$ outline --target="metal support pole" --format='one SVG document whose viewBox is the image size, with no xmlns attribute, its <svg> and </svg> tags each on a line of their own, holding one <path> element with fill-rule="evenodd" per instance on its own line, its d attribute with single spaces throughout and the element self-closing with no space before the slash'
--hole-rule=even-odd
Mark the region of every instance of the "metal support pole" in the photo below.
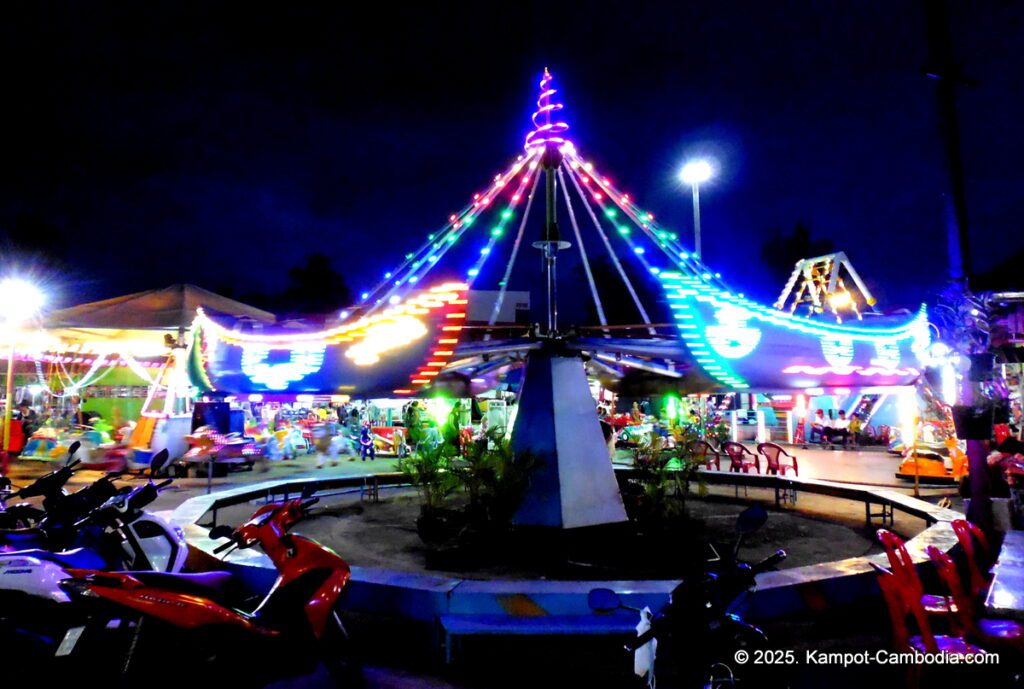
<svg viewBox="0 0 1024 689">
<path fill-rule="evenodd" d="M 557 230 L 556 222 L 555 169 L 549 168 L 545 170 L 545 194 L 546 200 L 545 245 L 544 250 L 546 265 L 546 269 L 548 308 L 548 334 L 557 331 L 557 290 L 556 269 L 557 251 L 552 242 L 557 241 L 557 237 L 552 236 Z"/>
<path fill-rule="evenodd" d="M 7 365 L 6 388 L 6 399 L 3 420 L 3 454 L 2 469 L 4 474 L 6 474 L 9 462 L 9 456 L 11 445 L 11 424 L 13 407 L 14 375 L 14 365 L 15 359 L 14 340 L 13 335 L 9 347 Z"/>
<path fill-rule="evenodd" d="M 694 222 L 695 244 L 695 254 L 698 259 L 702 256 L 701 242 L 700 208 L 699 191 L 699 184 L 695 183 L 692 186 L 692 198 Z"/>
</svg>

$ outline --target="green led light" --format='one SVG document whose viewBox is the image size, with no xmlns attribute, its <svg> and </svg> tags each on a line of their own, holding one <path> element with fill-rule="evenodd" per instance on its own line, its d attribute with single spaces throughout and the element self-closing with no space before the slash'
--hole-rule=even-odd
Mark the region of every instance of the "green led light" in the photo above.
<svg viewBox="0 0 1024 689">
<path fill-rule="evenodd" d="M 492 236 L 497 237 L 501 236 L 503 233 L 503 228 L 499 226 L 492 228 L 491 234 Z"/>
<path fill-rule="evenodd" d="M 456 238 L 457 237 L 453 234 L 447 237 L 447 241 L 451 243 L 455 242 Z"/>
<path fill-rule="evenodd" d="M 619 226 L 618 228 L 618 232 L 623 235 L 628 235 L 630 232 L 628 226 Z"/>
<path fill-rule="evenodd" d="M 433 234 L 429 234 L 428 236 L 428 240 L 431 241 L 433 241 L 435 237 L 435 235 Z"/>
<path fill-rule="evenodd" d="M 468 226 L 472 225 L 474 218 L 472 217 L 467 217 L 463 222 L 463 226 Z"/>
<path fill-rule="evenodd" d="M 679 239 L 678 238 L 678 235 L 675 233 L 670 233 L 669 235 L 670 239 L 675 240 Z"/>
<path fill-rule="evenodd" d="M 605 215 L 609 218 L 614 218 L 616 215 L 616 211 L 610 208 L 605 211 Z"/>
<path fill-rule="evenodd" d="M 508 209 L 506 209 L 506 210 L 502 212 L 501 217 L 505 219 L 511 218 L 512 216 L 512 211 Z"/>
<path fill-rule="evenodd" d="M 414 255 L 413 253 L 408 253 L 405 255 L 405 259 L 412 259 Z"/>
<path fill-rule="evenodd" d="M 668 233 L 663 231 L 659 232 L 658 233 L 658 237 L 662 239 L 667 239 L 668 237 Z"/>
<path fill-rule="evenodd" d="M 419 261 L 417 261 L 412 264 L 413 269 L 414 268 L 418 268 L 421 264 L 421 262 Z"/>
</svg>

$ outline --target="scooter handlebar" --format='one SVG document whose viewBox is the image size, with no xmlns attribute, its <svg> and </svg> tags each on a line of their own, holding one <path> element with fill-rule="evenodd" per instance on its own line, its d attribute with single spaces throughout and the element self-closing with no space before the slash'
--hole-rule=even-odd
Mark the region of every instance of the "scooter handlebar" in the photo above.
<svg viewBox="0 0 1024 689">
<path fill-rule="evenodd" d="M 227 542 L 219 546 L 213 550 L 213 554 L 218 554 L 234 546 L 236 542 L 232 539 Z"/>
<path fill-rule="evenodd" d="M 760 562 L 753 565 L 751 569 L 754 574 L 760 573 L 772 568 L 779 564 L 787 558 L 787 554 L 785 550 L 779 549 L 772 555 L 766 558 Z"/>
<path fill-rule="evenodd" d="M 656 638 L 657 634 L 655 627 L 653 627 L 637 637 L 626 642 L 625 649 L 630 652 L 634 652 L 647 643 Z"/>
</svg>

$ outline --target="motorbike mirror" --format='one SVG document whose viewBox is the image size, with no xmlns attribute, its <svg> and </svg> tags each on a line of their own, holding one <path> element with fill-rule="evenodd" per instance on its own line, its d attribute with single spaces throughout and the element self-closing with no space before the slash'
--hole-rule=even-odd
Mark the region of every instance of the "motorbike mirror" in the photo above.
<svg viewBox="0 0 1024 689">
<path fill-rule="evenodd" d="M 765 524 L 768 519 L 768 514 L 764 507 L 760 505 L 752 505 L 746 509 L 737 517 L 736 528 L 737 532 L 741 535 L 748 535 L 758 530 Z"/>
<path fill-rule="evenodd" d="M 150 466 L 150 475 L 155 476 L 159 473 L 166 463 L 169 456 L 168 450 L 166 448 L 161 450 L 151 459 Z"/>
<path fill-rule="evenodd" d="M 227 525 L 217 525 L 210 529 L 209 534 L 208 533 L 210 539 L 217 540 L 231 537 L 234 532 L 234 528 Z"/>
<path fill-rule="evenodd" d="M 613 590 L 606 588 L 597 588 L 591 590 L 588 594 L 587 602 L 589 607 L 596 612 L 611 612 L 621 607 L 621 600 L 618 594 Z"/>
<path fill-rule="evenodd" d="M 67 464 L 70 464 L 74 456 L 79 449 L 81 445 L 80 441 L 76 440 L 69 445 L 67 452 Z"/>
</svg>

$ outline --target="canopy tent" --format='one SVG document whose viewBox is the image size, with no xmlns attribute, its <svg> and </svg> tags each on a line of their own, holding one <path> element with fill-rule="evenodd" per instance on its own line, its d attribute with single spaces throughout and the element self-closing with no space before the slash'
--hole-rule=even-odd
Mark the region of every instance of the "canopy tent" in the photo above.
<svg viewBox="0 0 1024 689">
<path fill-rule="evenodd" d="M 243 317 L 266 323 L 273 323 L 276 319 L 274 314 L 217 294 L 190 284 L 176 284 L 165 288 L 145 291 L 76 306 L 51 312 L 46 320 L 46 327 L 53 328 L 132 330 L 145 329 L 175 330 L 190 327 L 199 308 L 211 312 L 239 318 Z"/>
</svg>

